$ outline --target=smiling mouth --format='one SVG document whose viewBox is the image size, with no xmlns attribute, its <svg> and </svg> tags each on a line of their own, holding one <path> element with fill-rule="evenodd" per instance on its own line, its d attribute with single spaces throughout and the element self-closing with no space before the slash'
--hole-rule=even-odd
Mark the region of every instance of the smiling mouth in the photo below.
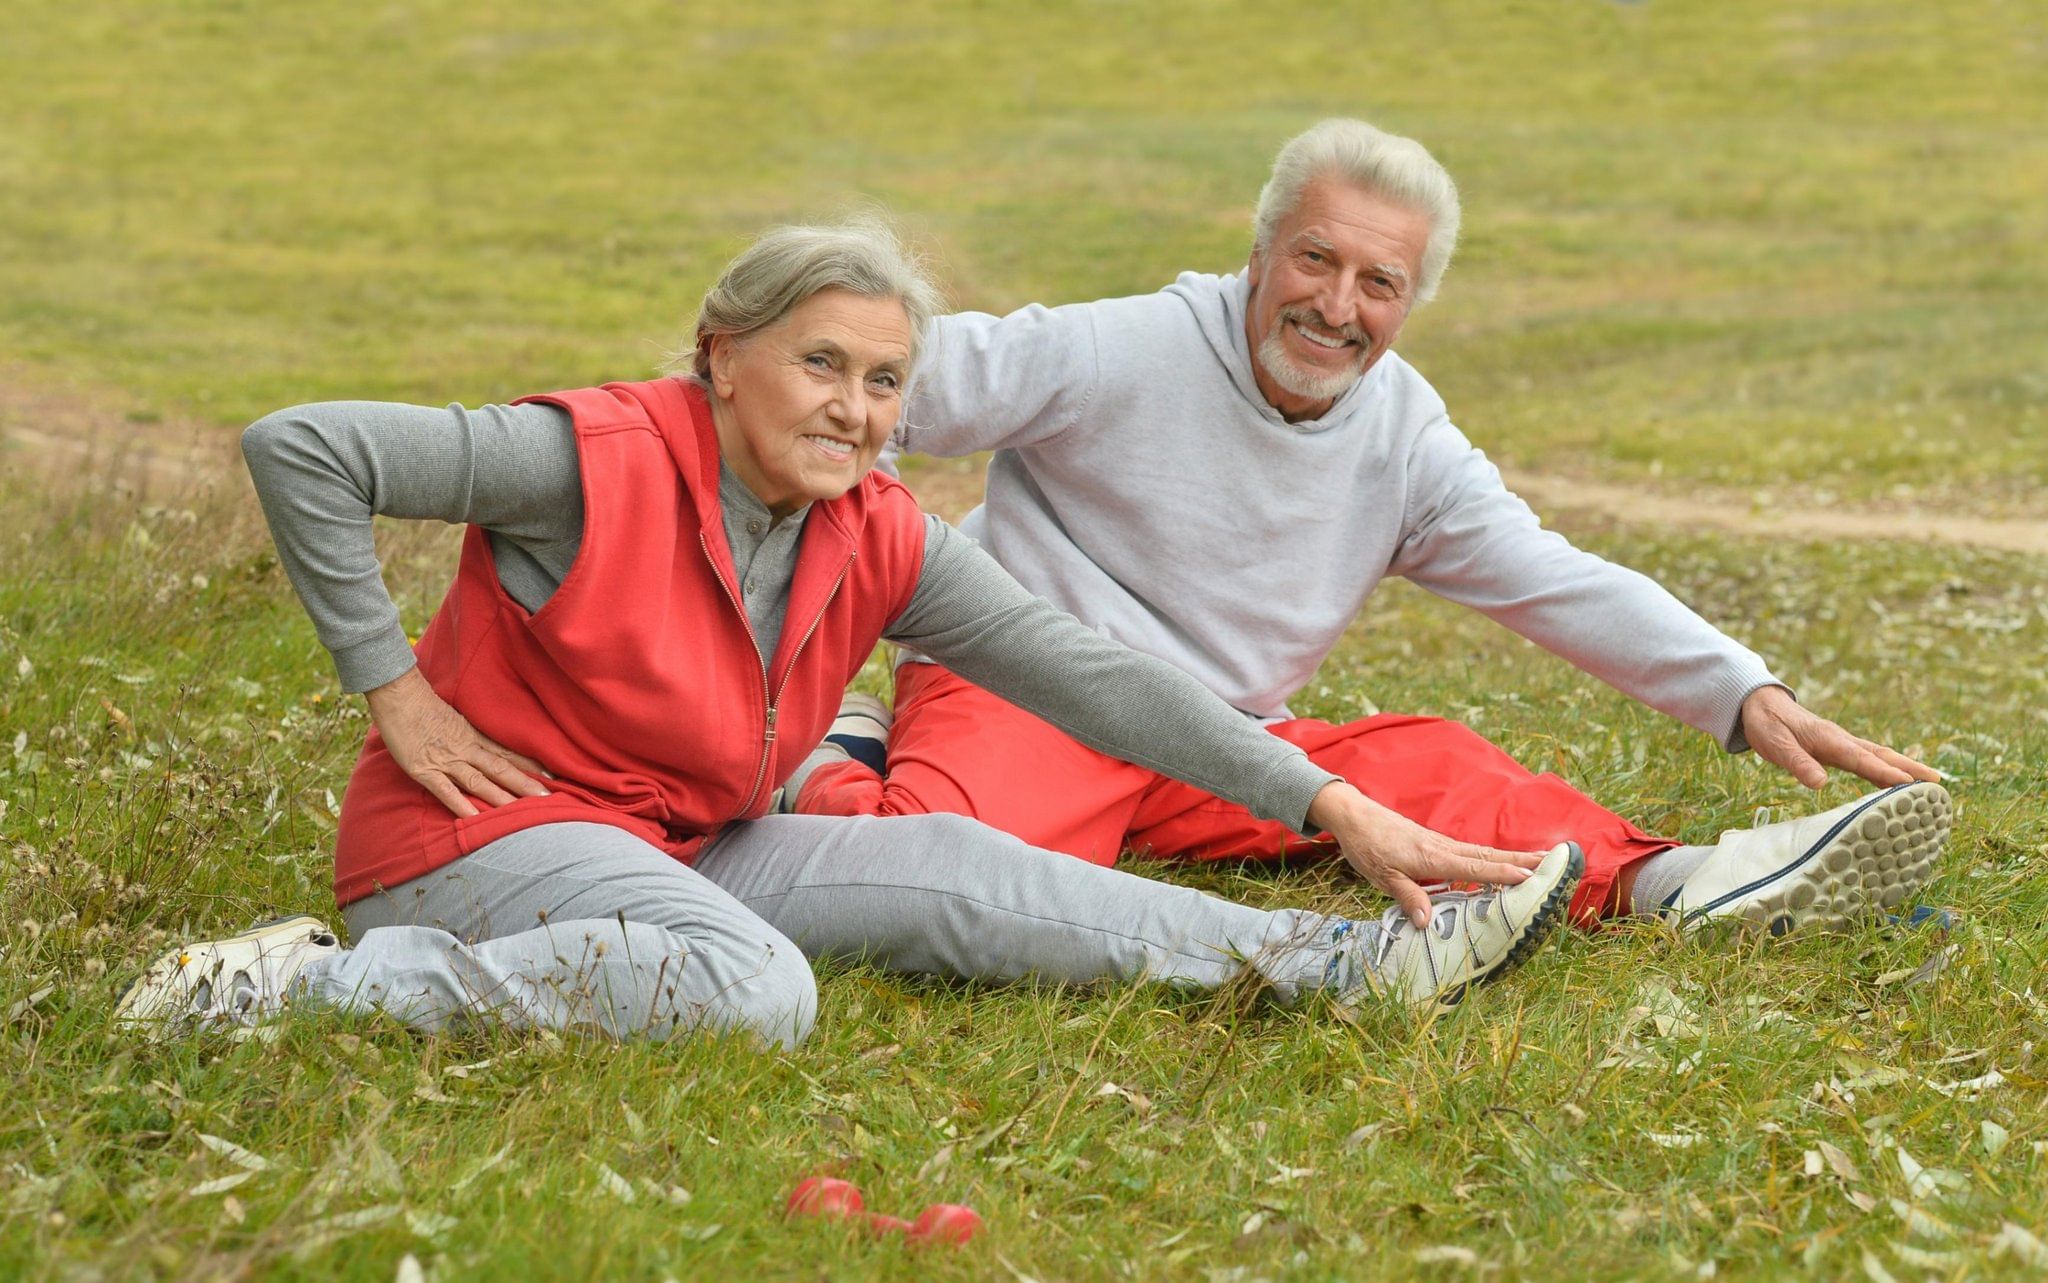
<svg viewBox="0 0 2048 1283">
<path fill-rule="evenodd" d="M 1327 336 L 1310 329 L 1297 320 L 1290 320 L 1286 323 L 1300 336 L 1315 346 L 1326 350 L 1337 351 L 1356 346 L 1356 342 L 1340 335 Z"/>
<path fill-rule="evenodd" d="M 820 435 L 806 434 L 803 439 L 811 444 L 822 453 L 836 461 L 846 461 L 855 454 L 855 443 Z"/>
</svg>

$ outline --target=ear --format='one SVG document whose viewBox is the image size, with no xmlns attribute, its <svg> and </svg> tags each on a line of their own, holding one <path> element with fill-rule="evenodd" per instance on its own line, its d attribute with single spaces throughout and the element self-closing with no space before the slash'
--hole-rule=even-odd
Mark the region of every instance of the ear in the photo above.
<svg viewBox="0 0 2048 1283">
<path fill-rule="evenodd" d="M 731 335 L 715 334 L 706 339 L 700 337 L 700 342 L 707 348 L 712 392 L 722 400 L 730 400 L 734 386 L 733 367 L 737 359 L 737 346 Z"/>
</svg>

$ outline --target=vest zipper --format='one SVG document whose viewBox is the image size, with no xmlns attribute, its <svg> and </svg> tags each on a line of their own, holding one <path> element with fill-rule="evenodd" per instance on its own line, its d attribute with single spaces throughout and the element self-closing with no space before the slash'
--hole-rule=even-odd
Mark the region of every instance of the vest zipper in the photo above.
<svg viewBox="0 0 2048 1283">
<path fill-rule="evenodd" d="M 770 690 L 767 671 L 768 657 L 764 656 L 743 604 L 712 557 L 706 536 L 700 531 L 700 547 L 718 582 L 738 616 L 760 663 L 761 685 L 765 721 L 762 753 L 754 780 L 744 803 L 732 818 L 737 818 L 748 810 L 759 791 L 768 767 L 775 736 L 776 705 Z"/>
<path fill-rule="evenodd" d="M 776 688 L 767 709 L 766 740 L 761 768 L 753 790 L 757 793 L 762 782 L 760 776 L 765 775 L 776 733 L 775 726 L 780 701 L 804 648 L 820 626 L 825 614 L 843 583 L 857 552 L 850 552 L 847 561 L 843 564 L 816 615 L 793 649 L 781 683 Z M 754 798 L 751 794 L 742 812 L 751 807 Z"/>
<path fill-rule="evenodd" d="M 717 579 L 737 614 L 756 653 L 762 660 L 762 692 L 764 704 L 764 725 L 762 751 L 755 777 L 745 800 L 732 819 L 739 819 L 751 808 L 760 791 L 769 767 L 777 734 L 776 724 L 781 696 L 803 650 L 822 622 L 825 613 L 846 578 L 857 552 L 850 552 L 847 561 L 843 564 L 818 613 L 793 649 L 782 683 L 771 691 L 767 668 L 771 658 L 763 655 L 743 604 L 722 573 L 710 553 L 707 537 L 700 530 L 700 546 Z"/>
</svg>

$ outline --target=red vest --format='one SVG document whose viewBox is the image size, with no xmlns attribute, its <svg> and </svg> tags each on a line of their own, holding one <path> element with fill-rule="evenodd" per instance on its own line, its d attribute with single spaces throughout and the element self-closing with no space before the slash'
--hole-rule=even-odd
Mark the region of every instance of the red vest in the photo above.
<svg viewBox="0 0 2048 1283">
<path fill-rule="evenodd" d="M 906 488 L 874 472 L 842 498 L 814 504 L 807 519 L 778 648 L 765 674 L 743 608 L 718 496 L 719 453 L 706 395 L 694 385 L 671 379 L 528 397 L 561 407 L 573 417 L 585 500 L 582 542 L 567 577 L 538 612 L 528 612 L 503 591 L 484 529 L 469 528 L 455 582 L 416 648 L 419 667 L 436 692 L 490 738 L 547 766 L 551 793 L 457 818 L 400 769 L 373 729 L 346 791 L 337 838 L 335 894 L 343 904 L 423 875 L 510 833 L 549 822 L 599 822 L 625 829 L 688 863 L 708 837 L 729 821 L 760 816 L 774 791 L 826 734 L 846 686 L 915 591 L 923 559 L 924 519 Z"/>
</svg>

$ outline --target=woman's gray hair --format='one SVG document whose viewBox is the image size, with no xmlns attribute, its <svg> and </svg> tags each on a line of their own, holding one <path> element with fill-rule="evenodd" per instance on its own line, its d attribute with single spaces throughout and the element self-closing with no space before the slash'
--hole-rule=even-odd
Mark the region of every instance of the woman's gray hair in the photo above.
<svg viewBox="0 0 2048 1283">
<path fill-rule="evenodd" d="M 703 299 L 697 320 L 694 346 L 677 353 L 665 368 L 708 384 L 710 373 L 708 341 L 718 334 L 740 339 L 781 322 L 796 306 L 825 289 L 843 289 L 869 298 L 894 298 L 902 303 L 911 329 L 911 359 L 914 366 L 927 324 L 944 302 L 921 257 L 906 247 L 888 223 L 878 217 L 862 216 L 836 224 L 780 226 L 767 231 L 730 263 Z"/>
<path fill-rule="evenodd" d="M 1454 252 L 1460 226 L 1460 204 L 1455 183 L 1440 163 L 1419 143 L 1354 119 L 1328 118 L 1288 141 L 1278 152 L 1271 176 L 1259 195 L 1254 221 L 1254 255 L 1266 252 L 1280 222 L 1295 209 L 1307 184 L 1320 177 L 1332 176 L 1426 216 L 1431 224 L 1416 283 L 1415 302 L 1431 300 Z"/>
</svg>

